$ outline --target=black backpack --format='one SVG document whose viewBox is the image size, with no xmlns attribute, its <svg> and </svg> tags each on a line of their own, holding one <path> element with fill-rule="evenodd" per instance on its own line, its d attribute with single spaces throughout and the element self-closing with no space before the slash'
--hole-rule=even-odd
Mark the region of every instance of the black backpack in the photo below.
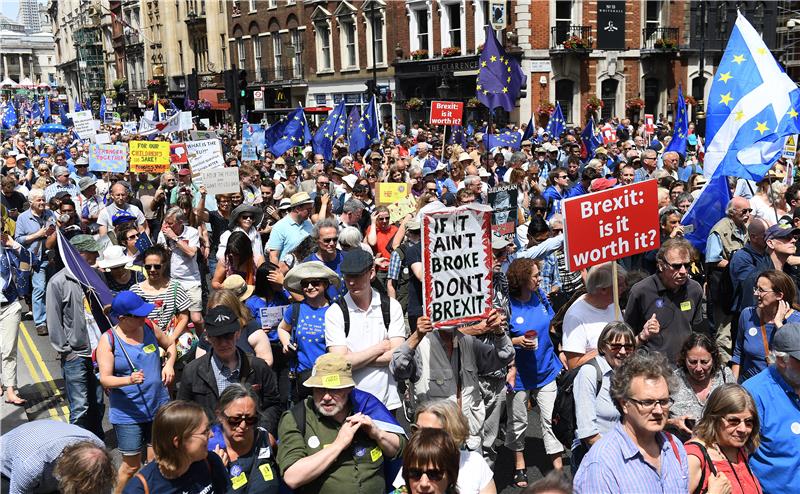
<svg viewBox="0 0 800 494">
<path fill-rule="evenodd" d="M 381 312 L 385 328 L 388 332 L 390 325 L 390 298 L 384 291 L 378 290 L 380 297 Z M 349 334 L 350 324 L 349 309 L 343 295 L 333 304 L 337 304 L 341 309 L 343 316 L 345 339 Z M 292 325 L 290 341 L 295 342 L 295 334 L 299 318 L 300 302 L 294 302 L 292 305 L 292 318 L 291 323 Z"/>
<path fill-rule="evenodd" d="M 603 375 L 595 358 L 585 363 L 578 367 L 562 373 L 557 379 L 557 393 L 554 405 L 552 419 L 552 429 L 557 439 L 567 448 L 571 448 L 575 438 L 575 431 L 577 427 L 575 411 L 576 407 L 573 390 L 574 386 L 574 381 L 580 369 L 586 365 L 590 365 L 594 367 L 597 375 L 596 386 L 596 397 L 601 389 Z"/>
</svg>

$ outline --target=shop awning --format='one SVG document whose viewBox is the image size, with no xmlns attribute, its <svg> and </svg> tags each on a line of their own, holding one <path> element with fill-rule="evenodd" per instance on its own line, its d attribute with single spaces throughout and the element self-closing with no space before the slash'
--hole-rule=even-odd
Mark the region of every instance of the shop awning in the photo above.
<svg viewBox="0 0 800 494">
<path fill-rule="evenodd" d="M 315 106 L 313 107 L 305 107 L 304 110 L 307 113 L 326 113 L 331 112 L 333 108 L 332 107 L 324 106 Z"/>
<path fill-rule="evenodd" d="M 211 110 L 228 110 L 232 107 L 229 102 L 225 101 L 225 91 L 217 89 L 203 89 L 199 91 L 199 98 L 207 100 L 211 103 Z"/>
</svg>

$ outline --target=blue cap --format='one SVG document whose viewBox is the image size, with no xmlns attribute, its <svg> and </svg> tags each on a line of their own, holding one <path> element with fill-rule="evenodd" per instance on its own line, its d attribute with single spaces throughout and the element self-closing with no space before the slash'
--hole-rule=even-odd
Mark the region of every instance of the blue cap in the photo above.
<svg viewBox="0 0 800 494">
<path fill-rule="evenodd" d="M 153 303 L 148 303 L 136 294 L 130 291 L 121 291 L 115 297 L 111 305 L 111 310 L 113 315 L 120 316 L 128 315 L 140 317 L 144 317 L 149 315 L 155 307 Z"/>
</svg>

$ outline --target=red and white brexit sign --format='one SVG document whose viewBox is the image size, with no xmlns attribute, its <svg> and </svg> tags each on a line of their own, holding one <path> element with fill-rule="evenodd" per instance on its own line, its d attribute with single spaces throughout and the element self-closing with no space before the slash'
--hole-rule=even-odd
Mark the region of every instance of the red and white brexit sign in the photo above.
<svg viewBox="0 0 800 494">
<path fill-rule="evenodd" d="M 569 270 L 575 271 L 658 248 L 660 244 L 657 183 L 656 179 L 641 182 L 564 200 L 563 205 L 565 220 L 565 252 Z"/>
<path fill-rule="evenodd" d="M 464 104 L 461 102 L 433 101 L 431 104 L 430 123 L 436 125 L 461 125 L 462 123 L 463 108 Z"/>
</svg>

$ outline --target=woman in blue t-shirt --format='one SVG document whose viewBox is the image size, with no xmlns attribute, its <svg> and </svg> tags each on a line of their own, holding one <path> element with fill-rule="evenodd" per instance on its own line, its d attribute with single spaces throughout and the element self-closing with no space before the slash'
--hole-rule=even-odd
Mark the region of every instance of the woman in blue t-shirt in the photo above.
<svg viewBox="0 0 800 494">
<path fill-rule="evenodd" d="M 507 385 L 510 391 L 507 397 L 508 421 L 506 437 L 506 446 L 515 453 L 514 483 L 519 487 L 527 486 L 526 466 L 523 454 L 528 423 L 527 404 L 531 392 L 534 396 L 540 409 L 541 425 L 545 450 L 550 457 L 554 468 L 562 468 L 561 454 L 564 448 L 553 432 L 551 422 L 556 393 L 556 378 L 563 368 L 555 352 L 549 334 L 549 327 L 554 311 L 540 287 L 540 264 L 532 259 L 517 259 L 511 263 L 507 272 L 510 298 L 510 308 L 509 335 L 516 349 L 515 366 L 510 369 L 507 379 Z"/>
<path fill-rule="evenodd" d="M 768 366 L 766 359 L 775 333 L 787 322 L 800 323 L 800 309 L 795 302 L 796 298 L 796 288 L 792 279 L 782 271 L 766 270 L 758 276 L 754 289 L 755 306 L 745 308 L 740 315 L 733 355 L 731 359 L 733 373 L 740 383 L 757 374 Z"/>
<path fill-rule="evenodd" d="M 339 287 L 339 276 L 320 261 L 309 261 L 297 265 L 285 274 L 284 286 L 288 291 L 303 295 L 303 302 L 292 304 L 284 313 L 284 319 L 279 323 L 278 331 L 283 353 L 291 359 L 292 371 L 295 377 L 294 382 L 292 401 L 297 402 L 308 396 L 311 392 L 301 384 L 308 378 L 317 358 L 326 352 L 325 337 L 325 314 L 330 304 L 327 294 L 328 287 L 332 285 Z"/>
<path fill-rule="evenodd" d="M 167 388 L 174 378 L 174 365 L 176 358 L 175 344 L 171 338 L 149 322 L 145 323 L 145 317 L 154 309 L 154 304 L 146 303 L 142 298 L 130 291 L 121 291 L 114 299 L 111 306 L 111 313 L 118 317 L 118 324 L 102 335 L 96 349 L 96 358 L 99 368 L 101 386 L 109 390 L 109 419 L 115 430 L 122 459 L 118 474 L 118 485 L 123 486 L 139 469 L 142 463 L 141 452 L 146 447 L 148 459 L 152 459 L 151 434 L 152 423 L 159 408 L 170 400 Z M 159 346 L 165 350 L 166 362 L 162 367 Z"/>
</svg>

